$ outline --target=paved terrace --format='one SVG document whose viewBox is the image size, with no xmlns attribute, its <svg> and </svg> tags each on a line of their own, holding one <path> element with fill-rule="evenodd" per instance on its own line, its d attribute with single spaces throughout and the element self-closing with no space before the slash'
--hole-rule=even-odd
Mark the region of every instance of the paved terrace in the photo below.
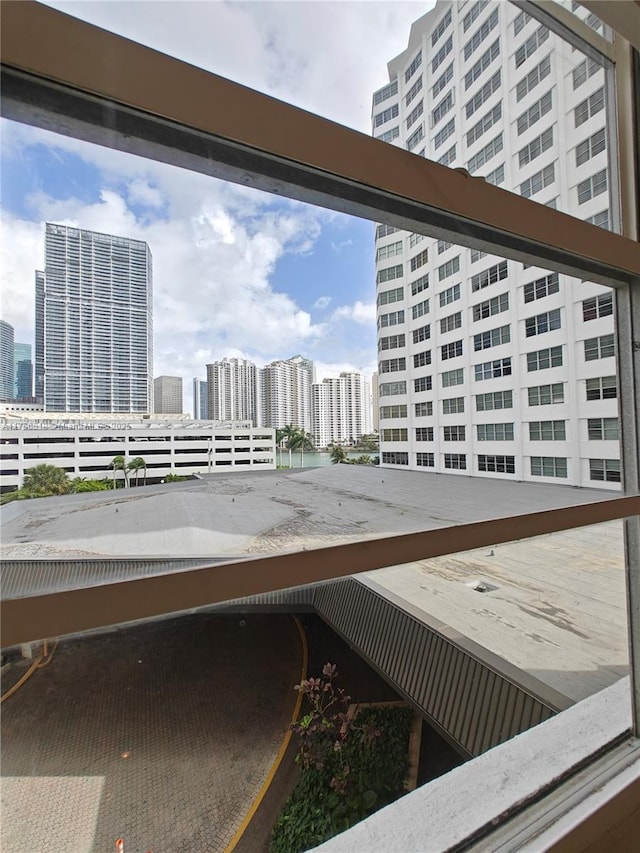
<svg viewBox="0 0 640 853">
<path fill-rule="evenodd" d="M 5 558 L 137 556 L 215 558 L 282 552 L 433 528 L 611 498 L 611 492 L 547 485 L 350 466 L 333 466 L 286 473 L 282 471 L 208 476 L 200 481 L 15 503 L 2 509 L 0 516 Z M 614 522 L 475 552 L 445 557 L 369 573 L 384 594 L 451 635 L 470 638 L 575 700 L 611 684 L 626 672 L 628 658 L 621 522 Z M 469 584 L 484 581 L 485 593 L 471 588 Z"/>
</svg>

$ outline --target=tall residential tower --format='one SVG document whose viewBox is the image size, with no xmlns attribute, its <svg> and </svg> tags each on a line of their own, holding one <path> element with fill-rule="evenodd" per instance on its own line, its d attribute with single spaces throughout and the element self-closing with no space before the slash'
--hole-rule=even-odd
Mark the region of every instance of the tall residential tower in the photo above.
<svg viewBox="0 0 640 853">
<path fill-rule="evenodd" d="M 564 275 L 382 225 L 376 227 L 376 268 L 381 464 L 412 469 L 617 488 L 620 480 L 612 291 Z M 605 228 L 616 227 L 617 205 L 611 202 L 607 152 L 605 71 L 512 3 L 479 1 L 462 3 L 442 2 L 412 25 L 407 49 L 388 64 L 389 83 L 373 95 L 373 135 L 449 167 L 464 167 L 471 175 Z M 602 22 L 574 3 L 574 9 L 593 29 L 602 29 Z"/>
<path fill-rule="evenodd" d="M 245 359 L 225 358 L 207 365 L 207 397 L 208 419 L 218 421 L 251 421 L 254 426 L 261 426 L 260 409 L 260 378 L 258 369 L 254 363 Z"/>
<path fill-rule="evenodd" d="M 46 411 L 125 413 L 146 413 L 152 410 L 152 259 L 148 245 L 141 241 L 47 223 L 45 238 L 45 270 L 36 274 L 35 362 L 36 396 L 42 397 Z"/>
</svg>

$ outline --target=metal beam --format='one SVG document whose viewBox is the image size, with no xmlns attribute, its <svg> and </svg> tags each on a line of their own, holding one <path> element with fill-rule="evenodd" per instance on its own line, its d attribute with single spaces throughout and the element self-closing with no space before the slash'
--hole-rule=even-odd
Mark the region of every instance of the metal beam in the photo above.
<svg viewBox="0 0 640 853">
<path fill-rule="evenodd" d="M 2 115 L 11 119 L 272 192 L 512 258 L 612 286 L 627 284 L 640 275 L 640 245 L 489 184 L 306 112 L 29 0 L 2 3 Z"/>
</svg>

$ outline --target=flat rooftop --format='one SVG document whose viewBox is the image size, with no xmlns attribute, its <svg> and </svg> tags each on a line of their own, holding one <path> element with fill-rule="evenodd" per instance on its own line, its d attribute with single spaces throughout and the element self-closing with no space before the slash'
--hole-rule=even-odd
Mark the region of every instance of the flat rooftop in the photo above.
<svg viewBox="0 0 640 853">
<path fill-rule="evenodd" d="M 137 557 L 228 558 L 299 550 L 495 518 L 612 498 L 611 492 L 561 486 L 341 465 L 303 470 L 215 474 L 180 483 L 15 502 L 0 509 L 0 527 L 4 559 Z M 628 672 L 622 522 L 609 523 L 367 573 L 382 592 L 449 635 L 474 642 L 523 670 L 576 701 L 607 686 Z"/>
</svg>

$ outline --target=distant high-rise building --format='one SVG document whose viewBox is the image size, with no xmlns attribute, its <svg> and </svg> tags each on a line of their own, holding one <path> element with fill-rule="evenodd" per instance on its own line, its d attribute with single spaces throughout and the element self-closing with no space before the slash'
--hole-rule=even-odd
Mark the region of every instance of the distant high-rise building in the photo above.
<svg viewBox="0 0 640 853">
<path fill-rule="evenodd" d="M 340 373 L 339 378 L 326 378 L 320 383 L 312 384 L 312 398 L 313 420 L 312 433 L 318 446 L 326 446 L 332 443 L 341 444 L 357 442 L 362 436 L 369 433 L 371 429 L 370 412 L 370 395 L 367 381 L 361 373 Z"/>
<path fill-rule="evenodd" d="M 14 327 L 6 321 L 0 320 L 0 399 L 7 400 L 13 399 L 14 395 Z"/>
<path fill-rule="evenodd" d="M 197 420 L 204 420 L 208 419 L 208 389 L 207 382 L 194 378 L 193 381 L 193 417 Z"/>
<path fill-rule="evenodd" d="M 372 409 L 372 424 L 374 432 L 378 432 L 379 428 L 379 407 L 378 384 L 378 373 L 374 372 L 372 376 L 371 383 Z"/>
<path fill-rule="evenodd" d="M 261 426 L 260 401 L 260 379 L 259 370 L 253 362 L 243 359 L 226 358 L 207 365 L 207 410 L 209 419 L 219 421 L 251 421 L 254 426 Z"/>
<path fill-rule="evenodd" d="M 164 375 L 153 379 L 154 398 L 154 413 L 163 414 L 181 414 L 183 410 L 183 386 L 181 377 L 169 376 Z"/>
<path fill-rule="evenodd" d="M 152 332 L 152 256 L 146 242 L 48 223 L 45 235 L 45 270 L 36 272 L 35 366 L 36 396 L 43 398 L 45 411 L 148 413 L 152 407 L 151 391 L 153 353 Z"/>
<path fill-rule="evenodd" d="M 291 359 L 274 361 L 262 370 L 264 425 L 279 428 L 290 424 L 310 432 L 312 423 L 311 404 L 311 388 L 314 371 L 313 362 L 300 356 L 295 356 Z"/>
<path fill-rule="evenodd" d="M 33 397 L 33 373 L 32 350 L 31 344 L 21 343 L 15 343 L 14 350 L 14 390 L 15 398 L 24 400 Z"/>
</svg>

